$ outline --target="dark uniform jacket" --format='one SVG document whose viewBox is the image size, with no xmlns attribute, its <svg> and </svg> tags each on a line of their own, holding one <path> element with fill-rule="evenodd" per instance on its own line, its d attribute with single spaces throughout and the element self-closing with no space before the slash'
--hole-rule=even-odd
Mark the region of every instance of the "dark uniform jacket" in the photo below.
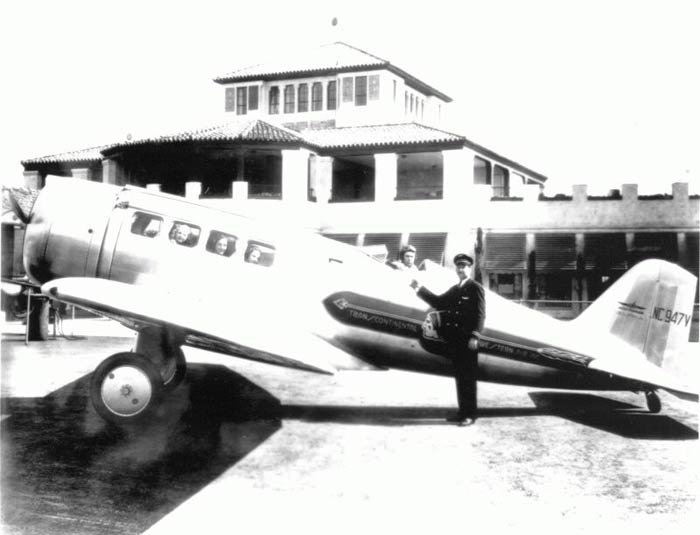
<svg viewBox="0 0 700 535">
<path fill-rule="evenodd" d="M 422 286 L 418 291 L 418 295 L 432 307 L 439 311 L 441 316 L 441 325 L 438 332 L 448 342 L 460 341 L 467 342 L 471 336 L 479 337 L 484 325 L 485 313 L 485 307 L 484 288 L 477 282 L 469 278 L 463 285 L 456 284 L 439 296 Z"/>
</svg>

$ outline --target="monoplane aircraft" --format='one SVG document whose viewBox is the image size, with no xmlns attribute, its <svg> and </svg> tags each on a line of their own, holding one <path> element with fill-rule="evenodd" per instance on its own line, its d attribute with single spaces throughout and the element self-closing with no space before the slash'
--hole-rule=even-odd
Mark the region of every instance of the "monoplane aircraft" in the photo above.
<svg viewBox="0 0 700 535">
<path fill-rule="evenodd" d="M 307 232 L 267 224 L 175 196 L 131 186 L 120 187 L 73 179 L 50 177 L 29 214 L 22 215 L 27 227 L 23 252 L 26 272 L 47 296 L 115 320 L 136 331 L 134 350 L 111 355 L 98 366 L 91 377 L 90 398 L 98 414 L 117 425 L 147 419 L 167 393 L 181 382 L 186 373 L 185 345 L 261 362 L 327 374 L 345 370 L 393 368 L 446 376 L 454 373 L 427 307 L 409 286 L 409 280 L 360 249 Z M 698 401 L 697 390 L 684 384 L 664 368 L 673 352 L 683 351 L 688 340 L 697 278 L 676 265 L 658 259 L 637 263 L 574 321 L 560 321 L 486 291 L 486 322 L 479 348 L 479 380 L 556 389 L 623 390 L 645 393 L 650 412 L 660 411 L 659 388 L 685 399 Z M 457 280 L 454 273 L 435 265 L 425 271 L 426 285 L 438 292 Z"/>
</svg>

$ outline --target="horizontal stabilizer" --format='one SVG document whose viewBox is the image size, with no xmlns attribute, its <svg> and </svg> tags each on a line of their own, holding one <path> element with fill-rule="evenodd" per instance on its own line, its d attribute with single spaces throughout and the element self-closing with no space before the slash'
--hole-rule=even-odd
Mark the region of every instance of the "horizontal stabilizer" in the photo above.
<svg viewBox="0 0 700 535">
<path fill-rule="evenodd" d="M 683 383 L 678 380 L 668 372 L 646 360 L 641 359 L 635 360 L 626 359 L 622 360 L 612 359 L 595 359 L 587 365 L 589 368 L 612 374 L 646 384 L 651 387 L 660 388 L 667 391 L 680 398 L 690 401 L 698 401 L 698 394 L 697 390 Z"/>
</svg>

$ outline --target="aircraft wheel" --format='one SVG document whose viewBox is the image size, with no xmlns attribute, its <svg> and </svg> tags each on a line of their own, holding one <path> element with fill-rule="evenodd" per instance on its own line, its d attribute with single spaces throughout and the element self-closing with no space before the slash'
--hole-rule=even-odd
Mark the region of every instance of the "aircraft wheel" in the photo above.
<svg viewBox="0 0 700 535">
<path fill-rule="evenodd" d="M 645 394 L 647 405 L 649 412 L 655 414 L 660 412 L 661 408 L 661 403 L 660 399 L 657 393 L 653 391 L 644 392 Z"/>
<path fill-rule="evenodd" d="M 91 402 L 100 416 L 109 422 L 121 425 L 142 420 L 152 414 L 160 399 L 163 392 L 163 380 L 156 367 L 151 361 L 142 354 L 131 352 L 124 352 L 113 355 L 102 362 L 95 370 L 91 378 L 90 391 Z"/>
<path fill-rule="evenodd" d="M 172 391 L 174 389 L 182 382 L 186 375 L 187 364 L 182 349 L 178 347 L 175 349 L 174 354 L 167 359 L 165 365 L 161 371 L 161 375 L 163 380 L 163 385 L 166 392 Z"/>
</svg>

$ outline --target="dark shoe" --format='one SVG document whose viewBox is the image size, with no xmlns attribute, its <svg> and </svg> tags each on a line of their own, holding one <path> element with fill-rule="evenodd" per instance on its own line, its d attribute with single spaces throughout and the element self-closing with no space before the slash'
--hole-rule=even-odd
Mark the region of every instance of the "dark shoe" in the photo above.
<svg viewBox="0 0 700 535">
<path fill-rule="evenodd" d="M 463 414 L 458 413 L 455 415 L 451 416 L 446 419 L 447 422 L 455 423 L 460 426 L 465 426 L 472 425 L 475 420 L 474 418 Z"/>
</svg>

